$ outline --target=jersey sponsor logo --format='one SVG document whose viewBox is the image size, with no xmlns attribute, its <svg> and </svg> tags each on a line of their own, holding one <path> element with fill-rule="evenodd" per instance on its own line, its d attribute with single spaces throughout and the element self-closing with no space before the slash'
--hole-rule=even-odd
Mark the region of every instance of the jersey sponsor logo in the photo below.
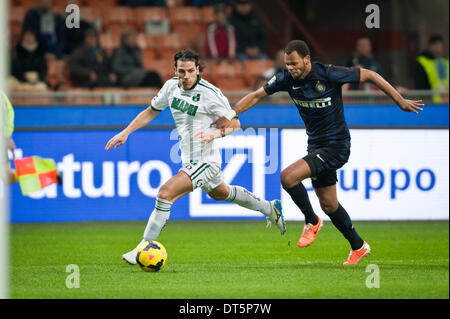
<svg viewBox="0 0 450 319">
<path fill-rule="evenodd" d="M 294 103 L 299 107 L 310 108 L 324 108 L 331 105 L 331 97 L 326 97 L 328 98 L 320 99 L 316 99 L 308 101 L 299 100 L 297 99 L 293 99 Z"/>
<path fill-rule="evenodd" d="M 320 93 L 323 93 L 326 89 L 325 85 L 319 81 L 317 81 L 315 86 L 315 90 Z"/>
<path fill-rule="evenodd" d="M 194 116 L 195 116 L 198 106 L 196 105 L 190 104 L 182 100 L 175 97 L 174 98 L 171 105 L 172 108 L 180 111 L 189 115 Z"/>
</svg>

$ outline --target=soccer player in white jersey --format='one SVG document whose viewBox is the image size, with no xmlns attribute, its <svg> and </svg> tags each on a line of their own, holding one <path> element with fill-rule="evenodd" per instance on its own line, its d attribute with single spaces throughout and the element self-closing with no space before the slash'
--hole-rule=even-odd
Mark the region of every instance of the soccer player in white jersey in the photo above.
<svg viewBox="0 0 450 319">
<path fill-rule="evenodd" d="M 200 77 L 200 67 L 198 59 L 198 54 L 188 48 L 175 54 L 175 77 L 167 81 L 151 102 L 150 106 L 139 114 L 125 129 L 108 141 L 105 149 L 116 148 L 125 143 L 129 135 L 136 130 L 145 126 L 155 118 L 165 107 L 170 107 L 180 139 L 180 146 L 182 157 L 182 168 L 159 189 L 154 209 L 151 214 L 144 232 L 142 241 L 156 240 L 169 217 L 172 204 L 179 198 L 197 188 L 201 188 L 215 200 L 222 200 L 234 203 L 249 209 L 260 212 L 266 216 L 269 225 L 275 223 L 282 235 L 286 228 L 280 201 L 274 200 L 270 202 L 259 197 L 240 186 L 228 185 L 224 182 L 221 170 L 221 154 L 214 140 L 241 128 L 237 117 L 233 119 L 230 129 L 222 130 L 209 128 L 211 122 L 229 113 L 231 108 L 227 99 L 220 90 Z M 138 246 L 121 257 L 131 264 L 136 264 L 136 251 Z"/>
</svg>

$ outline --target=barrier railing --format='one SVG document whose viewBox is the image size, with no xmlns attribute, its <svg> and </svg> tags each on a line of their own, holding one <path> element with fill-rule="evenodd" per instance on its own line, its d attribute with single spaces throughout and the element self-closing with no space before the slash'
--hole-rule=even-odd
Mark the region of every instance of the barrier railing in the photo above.
<svg viewBox="0 0 450 319">
<path fill-rule="evenodd" d="M 109 90 L 106 89 L 101 91 L 79 91 L 25 92 L 12 92 L 9 94 L 11 101 L 14 106 L 28 106 L 32 105 L 53 106 L 86 105 L 148 105 L 158 91 L 153 89 L 136 91 L 132 90 L 123 90 L 117 91 L 113 89 Z M 392 100 L 381 91 L 343 91 L 344 104 L 393 104 Z M 409 90 L 401 93 L 405 98 L 414 99 L 422 99 L 427 104 L 449 104 L 449 91 L 442 92 L 427 90 Z M 286 92 L 280 92 L 261 101 L 261 104 L 272 105 L 283 104 L 281 105 L 291 104 L 292 102 L 289 96 Z M 235 104 L 240 99 L 250 91 L 224 91 L 231 104 Z M 439 95 L 440 102 L 433 102 L 433 95 Z"/>
</svg>

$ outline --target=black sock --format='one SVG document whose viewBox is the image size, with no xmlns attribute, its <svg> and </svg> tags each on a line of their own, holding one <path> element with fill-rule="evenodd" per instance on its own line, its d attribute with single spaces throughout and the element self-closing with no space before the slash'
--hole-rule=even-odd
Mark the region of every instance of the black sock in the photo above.
<svg viewBox="0 0 450 319">
<path fill-rule="evenodd" d="M 285 189 L 290 195 L 295 204 L 299 207 L 301 211 L 305 216 L 305 223 L 310 223 L 314 225 L 318 224 L 318 218 L 313 209 L 310 202 L 306 189 L 301 182 L 299 184 L 289 189 Z"/>
<path fill-rule="evenodd" d="M 362 247 L 363 241 L 358 234 L 354 228 L 351 221 L 350 217 L 344 208 L 339 204 L 337 211 L 328 215 L 334 225 L 344 236 L 349 242 L 351 246 L 352 250 L 356 250 Z"/>
</svg>

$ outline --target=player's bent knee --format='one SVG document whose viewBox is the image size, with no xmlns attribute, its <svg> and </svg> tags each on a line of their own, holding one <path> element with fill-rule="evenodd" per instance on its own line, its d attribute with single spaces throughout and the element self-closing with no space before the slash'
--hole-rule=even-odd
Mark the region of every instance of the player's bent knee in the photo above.
<svg viewBox="0 0 450 319">
<path fill-rule="evenodd" d="M 157 196 L 158 198 L 163 199 L 168 201 L 172 201 L 173 197 L 173 196 L 169 190 L 168 188 L 163 185 L 159 190 Z"/>
<path fill-rule="evenodd" d="M 280 175 L 280 180 L 283 188 L 285 189 L 289 189 L 297 185 L 297 184 L 302 181 L 297 179 L 293 177 L 292 172 L 289 170 L 286 169 L 282 171 Z"/>
</svg>

